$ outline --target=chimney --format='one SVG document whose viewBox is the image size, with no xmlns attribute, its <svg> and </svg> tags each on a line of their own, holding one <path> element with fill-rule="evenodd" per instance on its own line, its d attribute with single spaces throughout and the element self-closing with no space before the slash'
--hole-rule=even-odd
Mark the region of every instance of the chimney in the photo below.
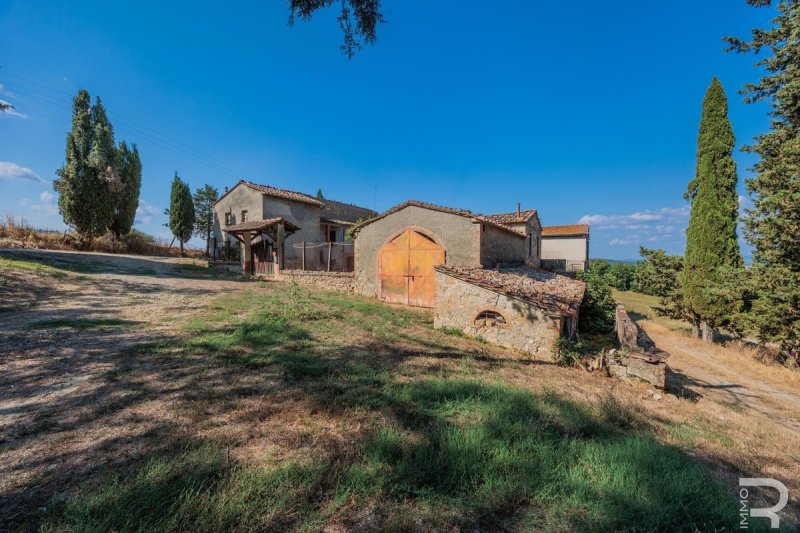
<svg viewBox="0 0 800 533">
<path fill-rule="evenodd" d="M 521 216 L 521 204 L 519 201 L 517 204 L 517 213 L 518 217 Z"/>
</svg>

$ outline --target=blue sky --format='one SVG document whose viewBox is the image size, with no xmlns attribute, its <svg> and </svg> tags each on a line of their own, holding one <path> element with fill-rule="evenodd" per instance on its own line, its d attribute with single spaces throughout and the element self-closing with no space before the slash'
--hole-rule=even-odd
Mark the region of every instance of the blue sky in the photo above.
<svg viewBox="0 0 800 533">
<path fill-rule="evenodd" d="M 221 190 L 242 178 L 313 194 L 320 187 L 327 197 L 383 210 L 410 198 L 487 213 L 537 207 L 544 225 L 591 222 L 593 257 L 635 259 L 640 244 L 681 254 L 688 211 L 681 195 L 694 172 L 694 154 L 702 96 L 713 75 L 719 77 L 727 91 L 739 147 L 769 127 L 765 105 L 744 105 L 736 90 L 758 76 L 753 57 L 724 53 L 723 35 L 743 35 L 769 21 L 771 10 L 749 8 L 743 0 L 588 2 L 555 3 L 460 0 L 383 0 L 388 23 L 379 27 L 379 41 L 349 61 L 339 51 L 341 37 L 333 9 L 289 29 L 287 2 L 130 2 L 10 0 L 0 4 L 0 98 L 16 105 L 15 113 L 0 115 L 0 213 L 14 214 L 39 227 L 62 228 L 51 184 L 55 170 L 62 164 L 72 96 L 81 87 L 102 98 L 119 140 L 138 143 L 143 163 L 143 184 L 137 228 L 167 238 L 162 211 L 167 206 L 171 178 L 176 170 L 194 189 L 208 182 Z M 741 180 L 748 175 L 753 156 L 736 153 Z"/>
</svg>

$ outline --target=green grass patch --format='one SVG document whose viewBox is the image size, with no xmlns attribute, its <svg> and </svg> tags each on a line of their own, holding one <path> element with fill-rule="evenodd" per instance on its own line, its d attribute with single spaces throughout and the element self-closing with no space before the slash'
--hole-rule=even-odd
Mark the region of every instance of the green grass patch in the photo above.
<svg viewBox="0 0 800 533">
<path fill-rule="evenodd" d="M 690 325 L 685 322 L 658 315 L 653 309 L 660 306 L 658 297 L 643 294 L 631 291 L 619 291 L 612 288 L 612 294 L 617 303 L 624 305 L 629 314 L 633 320 L 637 320 L 644 319 L 652 321 L 674 331 L 690 331 Z"/>
<path fill-rule="evenodd" d="M 736 509 L 733 497 L 694 460 L 642 433 L 624 431 L 597 418 L 589 408 L 551 394 L 537 395 L 510 386 L 459 379 L 436 379 L 398 384 L 385 375 L 360 382 L 362 387 L 371 388 L 397 422 L 374 427 L 356 444 L 354 453 L 278 463 L 269 469 L 229 464 L 224 449 L 208 443 L 153 458 L 109 477 L 107 482 L 54 505 L 44 530 L 117 531 L 316 530 L 328 519 L 353 506 L 373 509 L 375 529 L 407 530 L 422 516 L 426 528 L 497 529 L 511 515 L 522 530 L 601 531 L 695 531 L 726 530 L 736 526 Z M 303 368 L 306 377 L 323 382 L 331 373 L 310 371 L 320 364 L 307 358 L 283 361 L 289 367 Z M 357 369 L 349 378 L 365 376 Z M 366 399 L 350 395 L 350 403 Z"/>
<path fill-rule="evenodd" d="M 122 467 L 110 465 L 97 482 L 84 485 L 62 500 L 54 500 L 36 525 L 46 531 L 218 531 L 222 530 L 313 531 L 345 519 L 344 528 L 387 531 L 432 530 L 609 531 L 722 531 L 736 528 L 737 512 L 734 496 L 699 463 L 679 449 L 657 442 L 647 421 L 610 396 L 595 406 L 573 401 L 550 389 L 538 393 L 511 385 L 465 357 L 460 364 L 426 373 L 424 368 L 402 361 L 418 351 L 401 347 L 413 342 L 407 328 L 422 328 L 427 337 L 417 340 L 419 351 L 453 339 L 430 328 L 430 314 L 393 308 L 359 298 L 271 283 L 270 287 L 216 299 L 206 313 L 185 320 L 185 337 L 135 346 L 126 351 L 141 357 L 168 357 L 172 366 L 185 358 L 200 366 L 268 375 L 270 391 L 303 397 L 328 419 L 359 418 L 360 430 L 342 435 L 343 442 L 325 451 L 311 444 L 291 459 L 265 461 L 263 466 L 231 462 L 224 444 L 213 440 L 185 442 Z M 186 409 L 212 401 L 207 395 L 186 395 Z M 202 390 L 202 376 L 196 370 L 192 391 Z M 379 342 L 364 349 L 359 336 Z M 309 433 L 303 442 L 317 443 L 317 434 Z M 709 433 L 697 426 L 698 438 Z M 391 355 L 376 353 L 384 347 Z M 125 379 L 122 373 L 107 378 Z"/>
<path fill-rule="evenodd" d="M 55 329 L 66 328 L 78 330 L 99 330 L 120 329 L 137 327 L 140 323 L 135 321 L 109 318 L 57 318 L 34 322 L 29 325 L 29 329 Z"/>
</svg>

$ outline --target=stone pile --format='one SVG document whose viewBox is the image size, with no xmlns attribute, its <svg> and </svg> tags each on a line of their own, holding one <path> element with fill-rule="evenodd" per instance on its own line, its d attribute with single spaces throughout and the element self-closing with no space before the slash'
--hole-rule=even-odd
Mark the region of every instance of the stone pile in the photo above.
<svg viewBox="0 0 800 533">
<path fill-rule="evenodd" d="M 664 388 L 666 377 L 666 360 L 670 354 L 657 348 L 654 342 L 649 337 L 629 316 L 623 305 L 618 305 L 616 309 L 615 324 L 615 329 L 617 340 L 620 345 L 620 350 L 613 350 L 609 355 L 608 368 L 611 375 L 623 379 L 630 377 L 642 379 L 659 388 Z"/>
</svg>

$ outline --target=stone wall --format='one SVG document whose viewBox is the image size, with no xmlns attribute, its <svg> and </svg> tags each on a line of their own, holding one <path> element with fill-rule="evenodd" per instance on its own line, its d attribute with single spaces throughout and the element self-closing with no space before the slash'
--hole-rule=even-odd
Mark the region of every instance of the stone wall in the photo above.
<svg viewBox="0 0 800 533">
<path fill-rule="evenodd" d="M 460 215 L 431 210 L 415 206 L 409 206 L 401 210 L 390 214 L 361 228 L 358 233 L 355 242 L 355 269 L 357 292 L 365 296 L 378 297 L 378 257 L 380 249 L 391 239 L 408 228 L 418 229 L 432 237 L 436 242 L 445 248 L 445 263 L 469 266 L 480 266 L 478 232 L 480 228 L 468 218 Z"/>
<path fill-rule="evenodd" d="M 279 278 L 282 281 L 295 281 L 302 285 L 310 286 L 326 290 L 354 293 L 354 274 L 347 272 L 325 272 L 288 270 L 281 270 Z"/>
<path fill-rule="evenodd" d="M 520 234 L 514 233 L 486 224 L 481 224 L 480 255 L 481 265 L 485 268 L 493 268 L 501 264 L 514 264 L 523 265 L 528 257 L 528 239 Z"/>
<path fill-rule="evenodd" d="M 548 360 L 552 359 L 552 348 L 561 331 L 561 319 L 549 317 L 545 311 L 529 303 L 488 290 L 437 271 L 436 276 L 436 298 L 434 312 L 434 328 L 456 328 L 473 337 L 479 336 L 490 342 L 524 352 L 537 359 Z M 502 319 L 490 318 L 481 320 L 479 316 L 486 311 L 498 314 Z"/>
</svg>

